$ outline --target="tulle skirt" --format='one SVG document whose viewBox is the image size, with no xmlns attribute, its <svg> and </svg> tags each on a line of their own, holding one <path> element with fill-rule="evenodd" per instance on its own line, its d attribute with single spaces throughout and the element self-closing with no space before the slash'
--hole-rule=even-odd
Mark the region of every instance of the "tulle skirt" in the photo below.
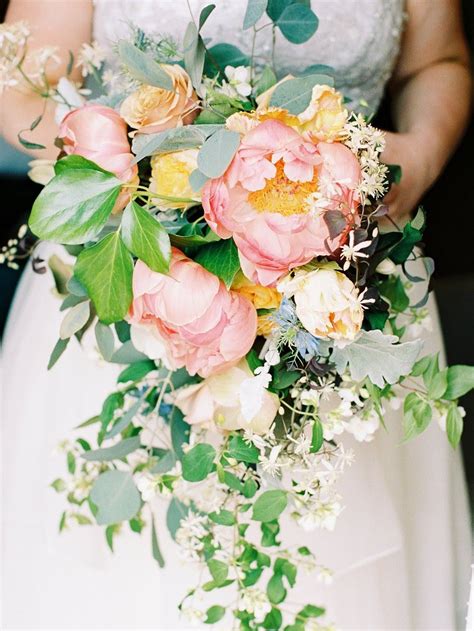
<svg viewBox="0 0 474 631">
<path fill-rule="evenodd" d="M 75 527 L 58 534 L 59 519 L 65 500 L 48 486 L 65 472 L 64 455 L 55 451 L 59 441 L 72 436 L 72 428 L 99 411 L 103 399 L 114 387 L 118 367 L 99 362 L 94 354 L 83 350 L 74 339 L 53 370 L 46 372 L 49 355 L 57 339 L 61 317 L 58 301 L 51 291 L 52 279 L 49 275 L 36 275 L 29 268 L 23 275 L 8 322 L 2 356 L 2 551 L 3 629 L 152 629 L 163 631 L 192 627 L 178 615 L 176 606 L 194 579 L 193 572 L 179 558 L 165 526 L 165 503 L 156 524 L 167 567 L 160 569 L 151 557 L 148 530 L 138 535 L 126 529 L 116 538 L 114 555 L 106 546 L 103 529 L 96 526 Z M 401 413 L 391 410 L 386 417 L 387 431 L 380 429 L 372 443 L 343 443 L 354 448 L 357 458 L 340 483 L 344 509 L 333 532 L 304 533 L 293 524 L 284 523 L 286 540 L 308 545 L 316 554 L 319 562 L 335 570 L 332 585 L 324 585 L 311 574 L 303 577 L 292 601 L 320 604 L 327 608 L 327 621 L 334 621 L 338 629 L 367 630 L 464 629 L 470 576 L 471 538 L 465 485 L 459 449 L 454 452 L 436 422 L 423 435 L 405 444 L 401 440 Z M 425 352 L 442 349 L 442 339 L 433 297 L 429 303 L 434 330 L 425 336 Z"/>
</svg>

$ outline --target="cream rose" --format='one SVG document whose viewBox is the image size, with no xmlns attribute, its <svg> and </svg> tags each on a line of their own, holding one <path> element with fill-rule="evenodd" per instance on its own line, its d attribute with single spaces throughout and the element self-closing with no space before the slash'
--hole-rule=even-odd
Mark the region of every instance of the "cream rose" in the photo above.
<svg viewBox="0 0 474 631">
<path fill-rule="evenodd" d="M 317 269 L 308 273 L 304 272 L 297 274 L 293 279 L 284 281 L 278 287 L 284 294 L 294 296 L 297 316 L 305 328 L 316 337 L 325 338 L 341 341 L 350 341 L 354 339 L 361 328 L 363 320 L 363 310 L 356 287 L 343 273 L 332 269 Z"/>
<path fill-rule="evenodd" d="M 177 198 L 185 198 L 192 199 L 199 203 L 201 194 L 194 192 L 189 182 L 189 176 L 197 167 L 197 149 L 186 150 L 157 155 L 152 158 L 151 163 L 152 172 L 151 177 L 151 191 L 160 195 Z M 161 208 L 187 208 L 193 204 L 189 202 L 168 202 L 158 199 L 156 203 Z"/>
<path fill-rule="evenodd" d="M 219 428 L 224 430 L 249 429 L 258 434 L 265 434 L 270 427 L 279 409 L 279 399 L 277 395 L 264 390 L 259 411 L 249 421 L 245 418 L 242 406 L 241 385 L 253 376 L 245 359 L 236 366 L 211 376 L 199 383 L 185 387 L 178 391 L 175 402 L 176 406 L 184 413 L 186 422 L 193 424 L 209 425 L 213 423 Z"/>
<path fill-rule="evenodd" d="M 143 85 L 125 99 L 122 104 L 120 114 L 130 127 L 138 130 L 142 133 L 153 133 L 180 126 L 192 122 L 192 113 L 197 111 L 197 98 L 192 86 L 191 79 L 184 69 L 177 65 L 161 64 L 162 69 L 170 76 L 173 86 L 173 91 L 148 85 Z"/>
</svg>

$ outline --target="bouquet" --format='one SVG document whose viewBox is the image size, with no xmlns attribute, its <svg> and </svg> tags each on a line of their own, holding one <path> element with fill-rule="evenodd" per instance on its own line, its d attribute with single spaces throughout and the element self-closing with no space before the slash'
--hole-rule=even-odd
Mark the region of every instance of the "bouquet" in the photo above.
<svg viewBox="0 0 474 631">
<path fill-rule="evenodd" d="M 426 215 L 421 208 L 402 229 L 391 222 L 381 199 L 402 174 L 399 167 L 381 162 L 385 136 L 364 115 L 349 111 L 327 67 L 311 66 L 300 77 L 278 76 L 278 70 L 224 42 L 208 46 L 200 32 L 215 7 L 210 5 L 187 27 L 182 45 L 132 29 L 129 39 L 117 42 L 111 69 L 102 69 L 104 54 L 96 45 L 85 45 L 78 60 L 92 90 L 80 90 L 65 76 L 56 87 L 48 84 L 45 64 L 55 63 L 55 50 L 28 53 L 29 32 L 25 24 L 4 27 L 0 38 L 3 54 L 2 87 L 23 86 L 57 102 L 59 158 L 53 163 L 34 161 L 31 176 L 45 184 L 32 209 L 28 227 L 39 239 L 63 245 L 69 254 L 63 261 L 56 254 L 49 259 L 64 317 L 48 368 L 52 368 L 73 338 L 82 341 L 93 328 L 97 350 L 103 360 L 124 366 L 97 416 L 82 423 L 84 436 L 64 443 L 69 475 L 52 483 L 69 503 L 60 520 L 60 530 L 74 523 L 103 525 L 109 547 L 127 521 L 134 532 L 150 532 L 152 555 L 162 566 L 156 500 L 168 501 L 166 524 L 186 560 L 203 568 L 201 584 L 188 588 L 179 607 L 189 618 L 211 625 L 231 616 L 239 629 L 326 629 L 320 602 L 284 606 L 302 567 L 328 578 L 330 570 L 318 564 L 314 552 L 305 546 L 290 548 L 279 538 L 281 519 L 294 520 L 302 529 L 333 528 L 343 505 L 336 484 L 354 456 L 343 444 L 344 433 L 368 442 L 383 425 L 386 407 L 402 404 L 405 439 L 414 438 L 437 418 L 453 447 L 459 443 L 464 419 L 457 400 L 474 386 L 474 367 L 440 367 L 438 355 L 425 355 L 416 333 L 427 321 L 428 280 L 434 265 L 420 250 Z M 249 1 L 243 29 L 253 29 L 266 9 L 272 28 L 297 45 L 316 32 L 318 17 L 302 2 L 262 3 Z M 2 258 L 14 266 L 19 246 L 15 239 L 4 248 Z M 204 610 L 196 606 L 196 597 L 205 592 L 216 601 Z M 417 283 L 425 294 L 412 305 L 409 288 Z M 38 148 L 21 133 L 20 140 L 27 148 Z M 413 275 L 412 261 L 425 273 Z"/>
</svg>

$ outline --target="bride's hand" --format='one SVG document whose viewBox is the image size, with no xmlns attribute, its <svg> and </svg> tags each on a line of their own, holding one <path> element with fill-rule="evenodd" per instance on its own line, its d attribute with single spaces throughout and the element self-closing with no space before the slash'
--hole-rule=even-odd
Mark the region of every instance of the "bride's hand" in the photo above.
<svg viewBox="0 0 474 631">
<path fill-rule="evenodd" d="M 382 155 L 382 160 L 387 164 L 398 164 L 402 170 L 402 176 L 399 184 L 393 184 L 389 193 L 385 196 L 384 201 L 389 207 L 389 215 L 398 225 L 408 219 L 425 192 L 432 184 L 434 179 L 431 173 L 429 162 L 420 150 L 420 143 L 414 134 L 386 132 L 386 148 Z"/>
</svg>

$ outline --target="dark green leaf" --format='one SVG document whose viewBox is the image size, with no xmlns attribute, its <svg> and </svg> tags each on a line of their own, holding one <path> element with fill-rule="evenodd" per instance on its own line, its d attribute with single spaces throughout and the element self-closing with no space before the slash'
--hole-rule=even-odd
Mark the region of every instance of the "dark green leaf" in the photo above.
<svg viewBox="0 0 474 631">
<path fill-rule="evenodd" d="M 184 419 L 182 412 L 176 407 L 174 407 L 170 417 L 170 426 L 172 445 L 177 458 L 181 461 L 184 453 L 183 450 L 183 444 L 189 443 L 190 426 Z"/>
<path fill-rule="evenodd" d="M 170 239 L 166 231 L 156 219 L 142 207 L 132 201 L 126 208 L 123 215 L 121 226 L 122 239 L 129 251 L 146 264 L 151 269 L 156 272 L 165 273 L 169 272 L 169 266 L 171 255 Z"/>
<path fill-rule="evenodd" d="M 156 369 L 156 365 L 154 361 L 150 360 L 145 360 L 134 363 L 123 370 L 120 374 L 117 379 L 117 383 L 126 383 L 130 381 L 140 381 L 150 372 Z"/>
<path fill-rule="evenodd" d="M 117 199 L 122 183 L 115 175 L 104 171 L 87 160 L 88 164 L 79 168 L 65 168 L 47 184 L 36 199 L 31 212 L 29 223 L 32 232 L 42 239 L 64 244 L 77 244 L 84 243 L 95 238 L 105 225 Z M 66 163 L 71 156 L 60 161 Z"/>
<path fill-rule="evenodd" d="M 214 274 L 223 280 L 227 288 L 230 288 L 235 277 L 240 268 L 240 262 L 237 247 L 232 239 L 226 239 L 205 246 L 201 248 L 195 258 L 197 262 L 210 272 Z"/>
<path fill-rule="evenodd" d="M 53 367 L 67 347 L 68 343 L 69 343 L 69 339 L 58 339 L 58 340 L 51 354 L 48 364 L 47 369 L 49 370 Z"/>
<path fill-rule="evenodd" d="M 220 43 L 209 48 L 207 52 L 204 71 L 207 76 L 213 76 L 218 73 L 219 69 L 222 73 L 227 65 L 235 67 L 244 65 L 245 66 L 249 65 L 250 61 L 248 57 L 238 48 L 232 44 Z"/>
<path fill-rule="evenodd" d="M 381 295 L 389 301 L 391 306 L 392 310 L 400 313 L 405 312 L 409 305 L 410 301 L 402 282 L 401 278 L 398 276 L 391 276 L 381 283 L 379 287 Z"/>
<path fill-rule="evenodd" d="M 74 274 L 82 284 L 86 287 L 93 302 L 99 318 L 106 325 L 123 319 L 127 312 L 133 298 L 132 287 L 133 261 L 118 232 L 112 232 L 95 245 L 83 250 L 77 260 L 74 270 Z"/>
<path fill-rule="evenodd" d="M 266 616 L 262 624 L 263 628 L 273 631 L 278 631 L 281 627 L 283 623 L 283 618 L 281 613 L 279 609 L 272 607 L 272 609 Z"/>
<path fill-rule="evenodd" d="M 202 9 L 200 13 L 199 20 L 199 30 L 201 30 L 210 15 L 216 7 L 216 5 L 214 4 L 209 4 Z"/>
</svg>

